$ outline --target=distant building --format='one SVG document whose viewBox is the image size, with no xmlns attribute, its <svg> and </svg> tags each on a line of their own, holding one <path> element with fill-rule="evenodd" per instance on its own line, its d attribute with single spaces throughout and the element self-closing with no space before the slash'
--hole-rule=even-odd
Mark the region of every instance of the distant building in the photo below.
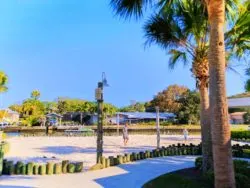
<svg viewBox="0 0 250 188">
<path fill-rule="evenodd" d="M 119 124 L 124 124 L 125 122 L 132 123 L 137 123 L 146 122 L 155 121 L 156 119 L 156 113 L 146 112 L 118 112 L 117 114 L 116 112 L 116 117 L 113 117 L 109 119 L 109 122 L 113 124 L 117 124 L 119 121 Z M 175 114 L 171 113 L 159 113 L 159 117 L 160 121 L 173 121 L 176 116 Z"/>
<path fill-rule="evenodd" d="M 231 108 L 242 108 L 249 107 L 250 109 L 250 97 L 245 97 L 243 98 L 229 98 L 228 101 L 228 107 Z"/>
<path fill-rule="evenodd" d="M 229 115 L 231 125 L 232 124 L 244 124 L 244 118 L 243 117 L 246 112 L 233 112 L 235 113 L 230 113 Z"/>
<path fill-rule="evenodd" d="M 18 112 L 13 111 L 9 109 L 2 109 L 1 111 L 0 109 L 0 114 L 1 114 L 0 118 L 0 122 L 2 123 L 15 124 L 19 123 L 19 118 L 20 116 Z"/>
</svg>

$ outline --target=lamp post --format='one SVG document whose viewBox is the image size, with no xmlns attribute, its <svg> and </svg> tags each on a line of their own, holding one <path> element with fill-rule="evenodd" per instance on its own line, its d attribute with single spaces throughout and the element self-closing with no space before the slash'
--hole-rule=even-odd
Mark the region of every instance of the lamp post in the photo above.
<svg viewBox="0 0 250 188">
<path fill-rule="evenodd" d="M 101 163 L 101 159 L 103 151 L 103 124 L 104 120 L 103 115 L 103 87 L 107 87 L 108 86 L 105 74 L 103 71 L 102 76 L 102 81 L 100 82 L 98 82 L 98 86 L 95 92 L 95 97 L 97 101 L 98 107 L 97 111 L 98 115 L 98 119 L 97 136 L 97 163 Z"/>
<path fill-rule="evenodd" d="M 159 123 L 160 125 L 159 118 L 159 107 L 157 107 L 159 106 L 155 107 L 156 111 L 156 122 L 157 136 L 157 148 L 160 148 L 160 130 Z"/>
</svg>

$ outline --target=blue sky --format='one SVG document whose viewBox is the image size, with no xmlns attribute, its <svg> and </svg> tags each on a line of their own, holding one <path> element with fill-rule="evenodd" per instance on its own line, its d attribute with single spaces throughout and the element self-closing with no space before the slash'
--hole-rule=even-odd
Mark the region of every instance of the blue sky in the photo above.
<svg viewBox="0 0 250 188">
<path fill-rule="evenodd" d="M 168 70 L 168 58 L 164 51 L 155 46 L 145 49 L 142 27 L 143 22 L 129 21 L 125 21 L 119 18 L 115 17 L 109 6 L 109 0 L 88 1 L 76 0 L 55 0 L 51 1 L 39 0 L 1 0 L 0 5 L 0 69 L 6 72 L 9 77 L 9 91 L 2 95 L 2 102 L 1 106 L 7 106 L 13 103 L 20 102 L 24 99 L 30 96 L 32 90 L 37 89 L 41 91 L 41 100 L 55 100 L 58 96 L 65 97 L 80 98 L 88 100 L 94 100 L 94 91 L 103 71 L 106 72 L 107 78 L 110 84 L 110 88 L 105 88 L 105 100 L 116 105 L 121 106 L 129 104 L 131 100 L 142 101 L 150 100 L 155 94 L 171 84 L 175 84 L 186 85 L 194 90 L 195 83 L 187 66 L 184 70 L 182 64 L 173 71 Z M 229 71 L 227 74 L 227 89 L 228 95 L 243 92 L 243 85 L 246 78 L 243 73 L 242 68 L 238 66 L 239 75 Z"/>
</svg>

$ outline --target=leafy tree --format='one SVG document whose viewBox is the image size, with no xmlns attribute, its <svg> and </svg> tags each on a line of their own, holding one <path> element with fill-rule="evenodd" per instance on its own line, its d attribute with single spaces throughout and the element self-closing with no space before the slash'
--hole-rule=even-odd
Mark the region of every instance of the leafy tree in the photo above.
<svg viewBox="0 0 250 188">
<path fill-rule="evenodd" d="M 246 124 L 250 124 L 250 111 L 249 111 L 243 115 L 244 123 Z"/>
<path fill-rule="evenodd" d="M 40 98 L 40 94 L 41 95 L 39 90 L 34 90 L 33 92 L 32 90 L 31 97 L 32 99 L 37 100 Z"/>
<path fill-rule="evenodd" d="M 178 113 L 177 114 L 177 118 L 180 124 L 198 124 L 200 119 L 200 98 L 199 93 L 198 93 L 195 91 L 187 91 L 187 95 L 186 96 L 179 99 L 179 101 L 181 104 L 181 106 Z"/>
<path fill-rule="evenodd" d="M 8 76 L 2 71 L 0 71 L 0 93 L 5 92 L 8 90 L 8 87 L 6 86 L 8 82 Z"/>
<path fill-rule="evenodd" d="M 133 105 L 126 106 L 119 109 L 121 110 L 118 111 L 125 112 L 145 112 L 145 103 L 142 103 L 138 102 Z"/>
<path fill-rule="evenodd" d="M 183 97 L 186 96 L 188 89 L 187 87 L 183 86 L 174 85 L 170 85 L 169 87 L 161 92 L 158 93 L 154 98 L 147 106 L 149 108 L 154 108 L 157 106 L 158 106 L 161 112 L 169 112 L 176 113 L 180 110 L 181 106 L 181 104 L 178 100 Z"/>
</svg>

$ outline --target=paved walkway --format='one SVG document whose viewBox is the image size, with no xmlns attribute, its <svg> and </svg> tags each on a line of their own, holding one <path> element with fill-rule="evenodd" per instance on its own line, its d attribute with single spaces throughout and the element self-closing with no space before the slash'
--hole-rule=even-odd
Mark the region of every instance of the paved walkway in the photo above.
<svg viewBox="0 0 250 188">
<path fill-rule="evenodd" d="M 170 157 L 154 158 L 125 164 L 97 171 L 88 172 L 75 174 L 69 174 L 46 176 L 4 176 L 0 177 L 0 188 L 29 188 L 33 187 L 40 188 L 70 188 L 68 187 L 76 188 L 80 188 L 84 187 L 91 188 L 98 188 L 102 187 L 109 188 L 138 188 L 140 187 L 150 180 L 155 178 L 163 174 L 186 168 L 194 167 L 194 162 L 196 157 L 192 156 L 168 156 Z"/>
</svg>

